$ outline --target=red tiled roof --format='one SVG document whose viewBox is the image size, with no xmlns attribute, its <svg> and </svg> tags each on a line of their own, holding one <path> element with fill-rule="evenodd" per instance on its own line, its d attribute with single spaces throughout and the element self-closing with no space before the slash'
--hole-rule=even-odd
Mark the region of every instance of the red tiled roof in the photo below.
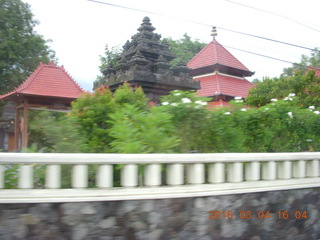
<svg viewBox="0 0 320 240">
<path fill-rule="evenodd" d="M 0 96 L 0 99 L 4 99 L 12 95 L 20 94 L 25 95 L 31 95 L 51 97 L 55 97 L 68 98 L 75 99 L 79 97 L 84 91 L 74 80 L 66 71 L 63 66 L 59 67 L 53 61 L 48 64 L 41 63 L 35 71 L 19 86 L 12 91 L 4 95 Z"/>
<path fill-rule="evenodd" d="M 227 50 L 219 43 L 214 39 L 210 42 L 210 43 L 203 48 L 195 57 L 191 59 L 187 65 L 189 68 L 194 69 L 200 68 L 213 65 L 218 64 L 238 69 L 246 71 L 250 71 L 238 60 Z"/>
<path fill-rule="evenodd" d="M 248 91 L 251 87 L 256 86 L 244 78 L 242 79 L 230 76 L 222 75 L 217 73 L 217 74 L 212 75 L 195 79 L 196 81 L 200 81 L 200 85 L 201 89 L 198 92 L 200 96 L 212 96 L 221 94 L 222 95 L 243 97 L 243 98 L 247 97 Z"/>
</svg>

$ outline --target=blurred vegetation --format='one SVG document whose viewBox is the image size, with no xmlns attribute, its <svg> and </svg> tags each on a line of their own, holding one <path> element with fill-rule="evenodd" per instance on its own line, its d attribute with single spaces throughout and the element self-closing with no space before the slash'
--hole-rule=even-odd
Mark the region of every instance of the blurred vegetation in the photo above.
<svg viewBox="0 0 320 240">
<path fill-rule="evenodd" d="M 194 40 L 186 33 L 185 33 L 182 38 L 175 40 L 171 38 L 165 38 L 169 45 L 169 50 L 177 56 L 171 61 L 171 65 L 174 67 L 181 63 L 187 64 L 190 60 L 204 48 L 207 44 L 200 41 L 196 39 Z"/>
<path fill-rule="evenodd" d="M 320 67 L 320 53 L 319 48 L 314 48 L 316 49 L 312 50 L 310 56 L 306 55 L 302 55 L 299 63 L 293 63 L 291 67 L 283 69 L 283 73 L 282 76 L 293 76 L 297 74 L 295 73 L 301 72 L 299 73 L 304 73 L 306 72 L 308 68 L 316 68 Z"/>
<path fill-rule="evenodd" d="M 256 83 L 256 87 L 249 90 L 248 98 L 247 96 L 246 101 L 247 104 L 253 107 L 260 107 L 265 105 L 271 102 L 271 99 L 276 98 L 283 99 L 288 96 L 289 93 L 295 93 L 297 96 L 297 104 L 298 104 L 304 107 L 313 106 L 320 107 L 320 76 L 318 76 L 314 70 L 311 69 L 306 72 L 301 72 L 297 71 L 294 76 L 282 76 L 278 78 L 266 78 L 262 81 Z"/>
<path fill-rule="evenodd" d="M 192 152 L 207 153 L 238 152 L 289 152 L 320 151 L 320 143 L 319 78 L 314 72 L 309 70 L 307 74 L 290 77 L 281 77 L 282 80 L 270 80 L 265 89 L 258 87 L 265 82 L 257 83 L 256 99 L 260 101 L 259 107 L 248 108 L 246 103 L 254 99 L 252 94 L 245 103 L 240 97 L 230 102 L 231 108 L 217 108 L 213 110 L 208 107 L 208 98 L 199 97 L 195 92 L 173 91 L 168 95 L 161 98 L 160 106 L 149 102 L 141 88 L 132 88 L 126 83 L 113 93 L 108 88 L 102 87 L 98 88 L 93 94 L 86 93 L 74 102 L 71 114 L 41 111 L 31 114 L 30 125 L 30 147 L 23 151 L 32 152 L 80 152 L 103 153 L 188 153 Z M 7 165 L 5 172 L 5 188 L 17 188 L 17 177 L 20 165 Z M 36 164 L 34 168 L 35 174 L 35 188 L 44 187 L 46 169 L 41 165 Z M 72 165 L 62 165 L 62 188 L 71 188 L 71 179 Z M 96 187 L 95 179 L 98 165 L 91 165 L 89 169 L 89 187 Z M 114 186 L 120 186 L 120 172 L 123 165 L 119 164 L 114 166 Z M 143 171 L 143 165 L 139 166 L 140 182 Z"/>
</svg>

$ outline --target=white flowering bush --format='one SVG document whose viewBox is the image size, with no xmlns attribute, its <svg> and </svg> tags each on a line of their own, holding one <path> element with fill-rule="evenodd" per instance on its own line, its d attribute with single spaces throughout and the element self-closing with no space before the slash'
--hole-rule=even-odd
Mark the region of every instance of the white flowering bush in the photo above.
<svg viewBox="0 0 320 240">
<path fill-rule="evenodd" d="M 261 108 L 253 108 L 245 113 L 241 112 L 241 116 L 236 110 L 233 115 L 241 128 L 243 133 L 245 136 L 245 146 L 249 152 L 281 152 L 304 151 L 312 151 L 320 148 L 320 142 L 318 139 L 320 132 L 320 117 L 315 112 L 317 111 L 315 107 L 305 108 L 298 104 L 294 93 L 290 93 L 287 97 L 282 100 L 275 100 Z"/>
<path fill-rule="evenodd" d="M 207 129 L 209 120 L 209 116 L 211 113 L 207 108 L 207 102 L 211 99 L 197 96 L 194 91 L 183 91 L 175 90 L 168 95 L 161 98 L 161 108 L 162 108 L 173 116 L 172 120 L 176 130 L 175 134 L 180 138 L 181 141 L 180 148 L 176 150 L 179 152 L 201 151 L 205 151 L 199 140 L 204 139 L 207 134 Z"/>
<path fill-rule="evenodd" d="M 316 72 L 312 70 L 308 70 L 307 72 L 297 72 L 292 76 L 288 76 L 282 75 L 278 78 L 265 78 L 254 87 L 249 90 L 248 95 L 246 99 L 246 103 L 250 106 L 254 106 L 259 107 L 263 106 L 271 102 L 271 99 L 282 99 L 287 101 L 291 101 L 292 97 L 295 97 L 298 103 L 305 108 L 309 108 L 307 107 L 310 106 L 320 107 L 320 76 L 316 74 Z"/>
<path fill-rule="evenodd" d="M 295 93 L 289 93 L 286 98 L 280 99 L 274 99 L 268 104 L 259 108 L 248 108 L 240 97 L 236 97 L 230 103 L 232 107 L 209 110 L 206 106 L 206 100 L 200 99 L 195 94 L 177 91 L 163 98 L 162 106 L 173 115 L 173 121 L 176 128 L 176 133 L 182 142 L 177 152 L 186 152 L 195 150 L 199 152 L 281 152 L 304 151 L 320 151 L 320 145 L 320 109 L 314 106 L 303 108 L 297 100 Z"/>
</svg>

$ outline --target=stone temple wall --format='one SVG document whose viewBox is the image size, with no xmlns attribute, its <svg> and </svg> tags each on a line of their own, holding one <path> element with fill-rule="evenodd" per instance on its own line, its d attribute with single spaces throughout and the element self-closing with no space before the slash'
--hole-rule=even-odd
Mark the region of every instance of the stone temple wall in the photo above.
<svg viewBox="0 0 320 240">
<path fill-rule="evenodd" d="M 0 240 L 14 239 L 83 240 L 116 240 L 135 239 L 139 240 L 160 239 L 195 239 L 208 240 L 212 239 L 227 240 L 232 239 L 255 240 L 271 240 L 276 239 L 304 240 L 320 239 L 320 188 L 303 189 L 218 196 L 172 199 L 111 201 L 99 202 L 51 203 L 16 204 L 0 204 Z"/>
</svg>

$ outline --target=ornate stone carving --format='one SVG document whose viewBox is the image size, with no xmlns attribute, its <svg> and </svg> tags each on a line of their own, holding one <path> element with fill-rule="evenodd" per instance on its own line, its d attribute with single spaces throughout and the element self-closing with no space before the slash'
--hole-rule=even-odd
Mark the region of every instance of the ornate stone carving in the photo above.
<svg viewBox="0 0 320 240">
<path fill-rule="evenodd" d="M 170 91 L 178 89 L 183 90 L 196 90 L 200 88 L 199 83 L 195 82 L 189 75 L 189 70 L 186 65 L 182 63 L 173 69 L 170 68 L 170 61 L 176 57 L 170 50 L 167 41 L 161 39 L 161 35 L 154 32 L 155 28 L 151 23 L 149 17 L 145 17 L 142 22 L 136 34 L 131 37 L 131 41 L 128 40 L 123 47 L 123 51 L 118 60 L 118 66 L 109 65 L 103 73 L 105 77 L 103 80 L 95 82 L 94 89 L 101 85 L 108 85 L 113 92 L 121 83 L 128 82 L 135 86 L 141 86 L 151 101 L 157 101 L 161 95 L 166 95 Z"/>
</svg>

